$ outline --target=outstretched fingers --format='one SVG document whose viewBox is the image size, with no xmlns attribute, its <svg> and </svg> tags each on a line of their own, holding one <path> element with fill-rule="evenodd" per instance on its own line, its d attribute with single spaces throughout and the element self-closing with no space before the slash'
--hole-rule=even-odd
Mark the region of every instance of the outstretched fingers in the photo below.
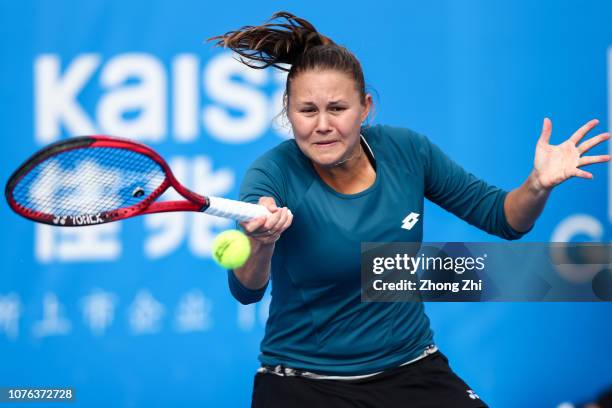
<svg viewBox="0 0 612 408">
<path fill-rule="evenodd" d="M 552 123 L 550 119 L 546 117 L 545 119 L 544 117 L 543 125 L 540 137 L 540 142 L 544 143 L 545 144 L 549 144 L 550 139 L 552 131 Z"/>
<path fill-rule="evenodd" d="M 585 153 L 595 146 L 605 141 L 610 139 L 611 135 L 610 133 L 606 132 L 593 137 L 585 141 L 578 146 L 578 150 L 581 155 Z"/>
<path fill-rule="evenodd" d="M 570 141 L 571 141 L 575 144 L 576 144 L 591 130 L 600 123 L 598 119 L 593 119 L 586 123 L 581 127 L 570 137 Z"/>
<path fill-rule="evenodd" d="M 610 155 L 598 155 L 594 156 L 585 156 L 578 159 L 578 163 L 577 165 L 578 167 L 592 164 L 606 162 L 610 161 Z"/>
<path fill-rule="evenodd" d="M 576 169 L 573 176 L 586 179 L 592 179 L 593 177 L 592 173 L 580 169 Z"/>
</svg>

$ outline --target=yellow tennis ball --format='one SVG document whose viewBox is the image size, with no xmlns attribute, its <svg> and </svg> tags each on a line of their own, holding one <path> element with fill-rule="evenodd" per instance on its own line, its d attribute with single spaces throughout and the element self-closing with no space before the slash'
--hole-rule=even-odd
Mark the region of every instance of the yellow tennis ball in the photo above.
<svg viewBox="0 0 612 408">
<path fill-rule="evenodd" d="M 212 246 L 212 251 L 213 259 L 221 266 L 228 269 L 233 269 L 241 267 L 246 262 L 250 255 L 251 251 L 251 247 L 249 239 L 245 234 L 238 230 L 226 230 L 215 237 Z"/>
</svg>

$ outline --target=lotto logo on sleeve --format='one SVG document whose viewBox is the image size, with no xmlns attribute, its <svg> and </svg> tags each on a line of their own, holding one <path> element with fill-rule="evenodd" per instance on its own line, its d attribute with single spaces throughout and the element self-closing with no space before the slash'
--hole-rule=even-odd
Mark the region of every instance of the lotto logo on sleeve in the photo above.
<svg viewBox="0 0 612 408">
<path fill-rule="evenodd" d="M 418 221 L 419 219 L 420 214 L 412 212 L 410 214 L 403 219 L 401 228 L 409 230 L 411 230 Z"/>
</svg>

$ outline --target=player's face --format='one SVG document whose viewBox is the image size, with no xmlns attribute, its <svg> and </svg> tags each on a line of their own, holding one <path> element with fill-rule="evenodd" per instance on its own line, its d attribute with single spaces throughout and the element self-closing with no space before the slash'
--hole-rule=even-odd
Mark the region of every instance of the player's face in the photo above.
<svg viewBox="0 0 612 408">
<path fill-rule="evenodd" d="M 288 117 L 293 129 L 294 137 L 301 151 L 317 165 L 324 167 L 330 167 L 350 157 L 359 152 L 360 131 L 361 123 L 366 119 L 371 103 L 371 96 L 367 94 L 365 104 L 362 103 L 355 82 L 347 73 L 331 70 L 311 70 L 299 74 L 292 80 L 287 110 Z"/>
</svg>

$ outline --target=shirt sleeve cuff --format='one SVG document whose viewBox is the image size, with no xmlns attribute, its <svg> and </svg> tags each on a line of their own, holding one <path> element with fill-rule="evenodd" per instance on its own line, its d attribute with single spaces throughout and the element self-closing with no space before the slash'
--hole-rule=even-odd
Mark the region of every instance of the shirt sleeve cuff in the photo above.
<svg viewBox="0 0 612 408">
<path fill-rule="evenodd" d="M 267 288 L 269 281 L 260 289 L 252 289 L 248 288 L 241 283 L 235 275 L 234 270 L 228 270 L 228 280 L 230 291 L 235 298 L 242 304 L 249 304 L 257 302 L 263 297 Z"/>
<path fill-rule="evenodd" d="M 508 192 L 504 192 L 502 196 L 501 204 L 499 207 L 500 217 L 502 224 L 502 238 L 509 240 L 515 240 L 519 239 L 531 231 L 534 227 L 535 223 L 527 230 L 522 232 L 518 231 L 511 226 L 508 221 L 505 213 L 504 206 L 505 200 Z"/>
</svg>

